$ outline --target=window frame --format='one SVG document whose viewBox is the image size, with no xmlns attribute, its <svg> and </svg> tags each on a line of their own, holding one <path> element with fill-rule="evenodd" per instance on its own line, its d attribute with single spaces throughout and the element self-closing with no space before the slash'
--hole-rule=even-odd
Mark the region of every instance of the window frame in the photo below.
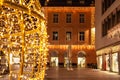
<svg viewBox="0 0 120 80">
<path fill-rule="evenodd" d="M 80 13 L 79 16 L 79 23 L 85 23 L 85 13 Z"/>
<path fill-rule="evenodd" d="M 71 13 L 67 13 L 66 16 L 66 23 L 71 23 L 72 21 L 72 14 Z"/>
<path fill-rule="evenodd" d="M 59 14 L 58 13 L 54 13 L 53 16 L 53 23 L 58 23 L 59 21 Z"/>
<path fill-rule="evenodd" d="M 86 32 L 83 31 L 79 32 L 79 41 L 85 41 L 85 33 Z"/>
<path fill-rule="evenodd" d="M 66 40 L 69 41 L 72 39 L 72 32 L 68 31 L 66 33 Z"/>
<path fill-rule="evenodd" d="M 52 40 L 56 41 L 55 40 L 57 41 L 58 39 L 58 32 L 57 31 L 53 31 L 53 36 Z"/>
</svg>

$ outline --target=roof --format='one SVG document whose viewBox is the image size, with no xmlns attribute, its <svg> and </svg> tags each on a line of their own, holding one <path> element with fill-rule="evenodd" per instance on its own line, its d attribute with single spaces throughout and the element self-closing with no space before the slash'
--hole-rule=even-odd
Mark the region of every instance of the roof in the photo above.
<svg viewBox="0 0 120 80">
<path fill-rule="evenodd" d="M 94 6 L 95 4 L 95 0 L 50 0 L 47 2 L 46 3 L 47 0 L 40 0 L 40 2 L 42 6 L 55 7 L 68 6 L 72 7 L 70 6 L 74 7 L 79 6 L 77 7 L 81 6 L 80 7 L 84 6 L 82 7 L 87 6 Z"/>
</svg>

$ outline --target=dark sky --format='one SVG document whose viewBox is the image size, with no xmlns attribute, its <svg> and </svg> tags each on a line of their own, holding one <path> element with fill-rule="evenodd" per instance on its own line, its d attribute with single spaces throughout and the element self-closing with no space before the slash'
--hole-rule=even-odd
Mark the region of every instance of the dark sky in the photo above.
<svg viewBox="0 0 120 80">
<path fill-rule="evenodd" d="M 68 1 L 66 0 L 49 0 L 48 6 L 88 6 L 93 2 L 91 1 L 95 2 L 95 0 L 85 0 L 85 4 L 80 4 L 79 1 L 81 0 L 72 0 L 72 5 L 68 5 L 66 2 Z M 46 0 L 40 0 L 41 5 L 44 6 Z"/>
</svg>

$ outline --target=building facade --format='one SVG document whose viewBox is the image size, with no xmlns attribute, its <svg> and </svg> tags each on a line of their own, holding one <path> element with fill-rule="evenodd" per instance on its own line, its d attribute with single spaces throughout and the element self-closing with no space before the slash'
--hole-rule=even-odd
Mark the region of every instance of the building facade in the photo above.
<svg viewBox="0 0 120 80">
<path fill-rule="evenodd" d="M 95 64 L 96 64 L 96 55 L 94 43 L 95 41 L 95 34 L 94 17 L 95 7 L 90 5 L 87 5 L 86 7 L 84 0 L 81 1 L 83 2 L 79 2 L 78 1 L 79 5 L 75 5 L 75 4 L 76 3 L 71 0 L 65 0 L 61 1 L 61 3 L 59 2 L 59 6 L 57 1 L 60 1 L 58 0 L 56 0 L 56 3 L 54 0 L 54 5 L 50 0 L 44 7 L 44 9 L 47 21 L 47 29 L 49 37 L 49 49 L 48 62 L 50 65 L 51 66 L 58 66 L 67 67 L 67 63 L 71 63 L 73 67 L 90 67 L 90 65 Z M 77 0 L 79 1 L 81 0 Z"/>
<path fill-rule="evenodd" d="M 96 13 L 95 17 L 96 23 L 95 22 L 96 32 L 96 48 L 98 68 L 100 68 L 100 69 L 109 71 L 114 72 L 120 73 L 120 4 L 119 2 L 120 0 L 96 0 L 96 8 L 95 13 Z"/>
</svg>

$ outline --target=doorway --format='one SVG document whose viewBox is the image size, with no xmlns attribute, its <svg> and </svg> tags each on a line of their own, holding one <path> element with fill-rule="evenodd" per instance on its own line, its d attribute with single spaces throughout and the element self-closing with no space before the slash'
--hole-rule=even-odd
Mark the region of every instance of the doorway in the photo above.
<svg viewBox="0 0 120 80">
<path fill-rule="evenodd" d="M 78 67 L 80 68 L 84 68 L 86 65 L 86 53 L 84 51 L 80 51 L 78 54 Z"/>
<path fill-rule="evenodd" d="M 50 64 L 51 63 L 50 65 L 53 67 L 58 67 L 58 62 L 59 64 L 58 57 L 58 53 L 55 51 L 54 50 L 51 54 Z"/>
</svg>

